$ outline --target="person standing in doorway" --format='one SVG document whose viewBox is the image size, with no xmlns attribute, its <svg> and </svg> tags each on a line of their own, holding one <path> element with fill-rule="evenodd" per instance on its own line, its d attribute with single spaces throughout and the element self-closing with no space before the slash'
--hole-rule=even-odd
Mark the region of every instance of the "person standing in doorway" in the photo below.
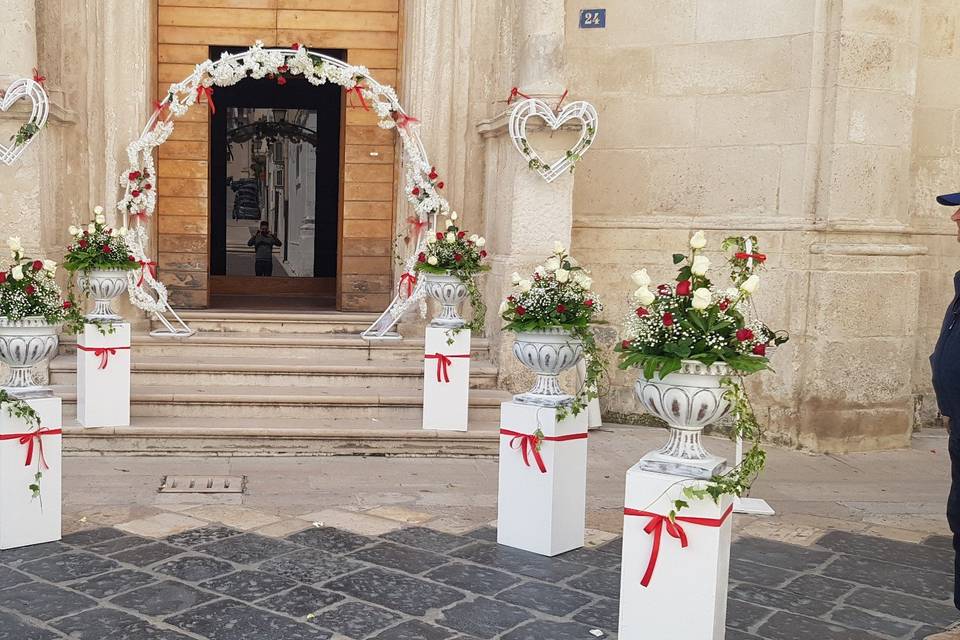
<svg viewBox="0 0 960 640">
<path fill-rule="evenodd" d="M 960 610 L 960 321 L 960 270 L 953 277 L 954 293 L 952 301 L 947 308 L 938 341 L 930 359 L 932 372 L 933 385 L 940 412 L 945 420 L 949 438 L 948 450 L 951 462 L 952 483 L 947 503 L 947 520 L 953 535 L 953 545 L 955 553 L 955 579 L 954 604 Z M 960 207 L 960 193 L 938 196 L 938 203 L 945 206 Z M 960 640 L 960 629 L 953 630 L 927 637 L 931 640 Z M 957 225 L 958 241 L 960 241 L 960 208 L 950 218 Z"/>
<path fill-rule="evenodd" d="M 258 232 L 248 240 L 248 246 L 254 247 L 255 251 L 255 276 L 272 276 L 273 258 L 273 247 L 278 247 L 282 246 L 281 241 L 269 229 L 269 223 L 261 220 Z"/>
</svg>

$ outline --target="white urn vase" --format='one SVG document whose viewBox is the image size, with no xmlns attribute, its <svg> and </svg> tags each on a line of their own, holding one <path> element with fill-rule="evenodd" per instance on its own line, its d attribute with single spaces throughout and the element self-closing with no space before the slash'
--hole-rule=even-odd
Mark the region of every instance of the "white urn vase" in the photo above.
<svg viewBox="0 0 960 640">
<path fill-rule="evenodd" d="M 36 391 L 44 389 L 35 385 L 31 371 L 32 367 L 43 362 L 56 353 L 59 342 L 58 335 L 58 325 L 49 324 L 42 316 L 31 316 L 13 321 L 5 317 L 0 317 L 0 361 L 9 366 L 10 372 L 2 387 L 11 392 Z"/>
<path fill-rule="evenodd" d="M 427 273 L 421 273 L 427 294 L 441 305 L 440 313 L 431 320 L 430 326 L 456 329 L 464 326 L 465 322 L 459 313 L 459 306 L 468 295 L 468 288 L 456 275 L 443 275 Z"/>
<path fill-rule="evenodd" d="M 114 311 L 112 305 L 113 301 L 127 290 L 128 271 L 120 269 L 97 269 L 84 272 L 79 276 L 81 288 L 89 292 L 94 301 L 94 309 L 85 315 L 86 319 L 105 321 L 117 321 L 123 318 Z"/>
<path fill-rule="evenodd" d="M 534 372 L 537 376 L 534 386 L 528 392 L 514 396 L 514 402 L 551 407 L 556 407 L 572 401 L 573 396 L 563 392 L 558 380 L 558 375 L 576 365 L 583 356 L 583 346 L 581 340 L 573 336 L 569 330 L 558 327 L 552 327 L 547 329 L 517 333 L 513 348 L 514 354 L 523 365 Z"/>
<path fill-rule="evenodd" d="M 726 464 L 725 458 L 711 454 L 704 449 L 701 440 L 703 428 L 719 420 L 728 413 L 730 406 L 725 396 L 726 389 L 720 385 L 721 378 L 732 374 L 730 367 L 723 362 L 708 366 L 696 361 L 683 361 L 681 369 L 662 378 L 656 373 L 651 380 L 640 376 L 635 385 L 636 394 L 647 411 L 665 421 L 670 426 L 670 436 L 666 446 L 645 455 L 639 464 L 643 470 L 707 479 L 721 472 Z"/>
</svg>

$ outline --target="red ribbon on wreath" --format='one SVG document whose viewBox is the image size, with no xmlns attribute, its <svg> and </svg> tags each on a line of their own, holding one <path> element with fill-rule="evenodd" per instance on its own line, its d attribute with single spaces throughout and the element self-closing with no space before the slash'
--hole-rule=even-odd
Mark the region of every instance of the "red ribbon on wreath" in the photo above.
<svg viewBox="0 0 960 640">
<path fill-rule="evenodd" d="M 38 68 L 34 67 L 32 71 L 33 71 L 33 80 L 42 86 L 44 85 L 46 79 L 45 76 L 41 75 Z"/>
<path fill-rule="evenodd" d="M 157 262 L 146 260 L 139 260 L 138 262 L 141 267 L 141 273 L 136 286 L 141 287 L 144 281 L 147 270 L 155 281 L 157 277 Z"/>
<path fill-rule="evenodd" d="M 760 263 L 764 263 L 767 258 L 766 254 L 756 253 L 738 252 L 733 256 L 739 260 L 743 260 L 752 259 Z"/>
<path fill-rule="evenodd" d="M 509 95 L 507 101 L 508 106 L 516 97 L 521 97 L 529 99 L 531 97 L 526 94 L 520 91 L 518 87 L 514 86 L 511 90 Z"/>
<path fill-rule="evenodd" d="M 211 114 L 216 114 L 216 110 L 213 98 L 213 88 L 201 84 L 197 86 L 197 95 L 196 100 L 199 101 L 203 95 L 206 95 L 207 101 Z"/>
<path fill-rule="evenodd" d="M 397 127 L 406 130 L 410 124 L 419 123 L 419 121 L 417 118 L 409 116 L 407 114 L 397 111 L 393 111 L 393 117 Z"/>
<path fill-rule="evenodd" d="M 525 465 L 531 467 L 529 458 L 531 453 L 541 473 L 547 473 L 547 468 L 539 450 L 540 443 L 544 441 L 555 442 L 562 442 L 589 438 L 587 433 L 581 433 L 558 436 L 545 436 L 534 434 L 527 434 L 501 428 L 499 434 L 512 437 L 509 447 L 520 451 Z"/>
<path fill-rule="evenodd" d="M 362 94 L 362 90 L 367 88 L 361 82 L 357 82 L 353 87 L 347 89 L 346 94 L 350 94 L 352 92 L 356 93 L 360 101 L 361 105 L 365 110 L 370 110 Z"/>
<path fill-rule="evenodd" d="M 437 359 L 437 382 L 449 383 L 449 368 L 452 364 L 452 358 L 470 358 L 470 354 L 453 354 L 447 355 L 438 352 L 434 354 L 425 354 L 425 359 Z"/>
<path fill-rule="evenodd" d="M 46 429 L 41 427 L 37 430 L 25 433 L 17 433 L 0 435 L 0 441 L 18 439 L 20 444 L 27 446 L 26 459 L 24 466 L 28 466 L 32 463 L 34 450 L 34 443 L 37 442 L 39 453 L 39 460 L 42 468 L 48 469 L 43 450 L 42 437 L 49 435 L 58 435 L 62 434 L 62 429 Z"/>
<path fill-rule="evenodd" d="M 398 294 L 402 294 L 402 290 L 405 283 L 407 291 L 406 297 L 410 297 L 417 282 L 417 278 L 413 273 L 405 272 L 400 277 L 398 288 Z"/>
<path fill-rule="evenodd" d="M 412 215 L 407 217 L 406 221 L 411 228 L 411 232 L 413 236 L 419 235 L 423 228 L 427 226 L 428 222 L 427 220 L 422 220 Z"/>
</svg>

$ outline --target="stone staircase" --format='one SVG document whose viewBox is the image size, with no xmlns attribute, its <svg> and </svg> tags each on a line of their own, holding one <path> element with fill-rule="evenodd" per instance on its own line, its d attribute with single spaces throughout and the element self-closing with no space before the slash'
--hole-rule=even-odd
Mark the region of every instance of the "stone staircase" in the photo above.
<svg viewBox="0 0 960 640">
<path fill-rule="evenodd" d="M 420 427 L 423 366 L 423 339 L 409 338 L 368 343 L 358 336 L 375 318 L 374 314 L 326 312 L 306 313 L 267 313 L 205 310 L 181 312 L 183 319 L 198 332 L 190 338 L 154 338 L 141 331 L 132 340 L 131 426 L 119 428 L 81 428 L 75 421 L 76 348 L 72 337 L 63 336 L 59 354 L 50 364 L 50 385 L 64 400 L 64 418 L 68 449 L 83 453 L 250 455 L 265 453 L 295 455 L 375 454 L 388 455 L 493 455 L 497 451 L 499 404 L 510 395 L 496 389 L 497 369 L 489 360 L 486 339 L 474 339 L 471 364 L 470 427 L 469 432 L 425 431 Z"/>
</svg>

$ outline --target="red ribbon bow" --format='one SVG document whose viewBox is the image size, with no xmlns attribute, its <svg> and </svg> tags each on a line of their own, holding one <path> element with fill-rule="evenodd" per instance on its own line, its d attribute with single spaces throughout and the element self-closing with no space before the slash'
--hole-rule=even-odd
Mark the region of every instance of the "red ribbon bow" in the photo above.
<svg viewBox="0 0 960 640">
<path fill-rule="evenodd" d="M 425 354 L 425 359 L 437 359 L 437 382 L 450 383 L 448 368 L 452 365 L 452 358 L 470 358 L 470 354 L 442 354 L 438 352 L 434 354 Z"/>
<path fill-rule="evenodd" d="M 501 428 L 499 433 L 512 438 L 509 446 L 513 449 L 517 449 L 521 451 L 522 457 L 525 465 L 530 467 L 529 454 L 532 452 L 533 457 L 541 473 L 546 473 L 547 469 L 540 452 L 539 447 L 540 443 L 544 441 L 555 442 L 562 442 L 588 438 L 588 433 L 583 433 L 571 434 L 559 436 L 540 436 L 536 434 L 527 434 Z"/>
<path fill-rule="evenodd" d="M 45 76 L 41 75 L 37 67 L 33 68 L 33 80 L 42 86 L 44 85 L 46 79 Z"/>
<path fill-rule="evenodd" d="M 427 227 L 428 221 L 426 220 L 422 220 L 412 215 L 407 217 L 406 221 L 411 228 L 411 232 L 414 236 L 418 236 L 421 232 L 423 228 Z"/>
<path fill-rule="evenodd" d="M 394 111 L 393 116 L 397 127 L 406 130 L 410 124 L 419 123 L 419 121 L 417 118 L 409 116 L 406 114 L 398 111 Z"/>
<path fill-rule="evenodd" d="M 508 106 L 516 97 L 531 98 L 526 94 L 521 92 L 518 87 L 514 86 L 511 90 L 507 100 Z"/>
<path fill-rule="evenodd" d="M 27 446 L 25 466 L 30 466 L 33 460 L 34 446 L 35 440 L 38 444 L 39 454 L 39 460 L 42 468 L 48 469 L 43 450 L 42 437 L 48 435 L 58 435 L 62 434 L 62 429 L 46 429 L 41 427 L 35 431 L 24 433 L 6 434 L 0 435 L 0 441 L 18 439 L 20 444 Z"/>
<path fill-rule="evenodd" d="M 98 369 L 106 369 L 107 367 L 110 355 L 116 355 L 117 350 L 129 350 L 130 346 L 102 347 L 88 347 L 77 345 L 77 349 L 86 352 L 92 352 L 95 357 L 100 357 L 101 359 Z"/>
<path fill-rule="evenodd" d="M 647 587 L 652 578 L 659 554 L 662 535 L 664 528 L 670 536 L 679 540 L 682 548 L 686 548 L 688 544 L 686 533 L 680 524 L 684 523 L 715 528 L 721 527 L 733 511 L 732 503 L 719 518 L 711 518 L 676 516 L 672 521 L 669 517 L 647 511 L 625 508 L 623 513 L 627 516 L 634 516 L 649 517 L 650 519 L 644 530 L 648 535 L 653 535 L 653 544 L 647 567 L 641 581 L 642 587 Z"/>
<path fill-rule="evenodd" d="M 766 254 L 754 253 L 739 252 L 735 254 L 735 258 L 741 260 L 746 260 L 751 258 L 761 263 L 767 259 Z"/>
<path fill-rule="evenodd" d="M 215 114 L 216 110 L 213 98 L 213 91 L 212 87 L 205 86 L 201 84 L 197 88 L 197 101 L 200 101 L 202 95 L 206 95 L 207 100 L 208 104 L 211 114 Z"/>
<path fill-rule="evenodd" d="M 139 222 L 145 224 L 148 219 L 148 216 L 145 210 L 141 210 L 136 213 L 131 214 L 131 219 Z"/>
<path fill-rule="evenodd" d="M 398 294 L 400 294 L 405 284 L 407 290 L 406 297 L 410 298 L 417 281 L 417 277 L 409 272 L 405 272 L 400 277 L 400 281 L 398 287 Z"/>
<path fill-rule="evenodd" d="M 357 82 L 353 87 L 347 89 L 346 93 L 349 94 L 352 92 L 355 92 L 359 99 L 362 106 L 365 110 L 370 110 L 364 98 L 361 90 L 366 88 L 361 82 Z"/>
<path fill-rule="evenodd" d="M 136 286 L 141 287 L 143 283 L 147 270 L 155 281 L 157 277 L 157 263 L 149 260 L 140 260 L 138 261 L 141 266 L 141 274 Z"/>
</svg>

